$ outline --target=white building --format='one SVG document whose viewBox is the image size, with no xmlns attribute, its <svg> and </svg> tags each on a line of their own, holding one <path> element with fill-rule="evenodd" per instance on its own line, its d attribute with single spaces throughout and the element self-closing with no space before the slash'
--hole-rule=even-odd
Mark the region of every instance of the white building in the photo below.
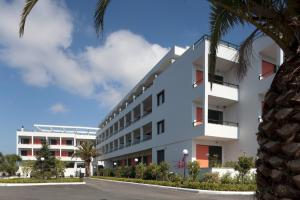
<svg viewBox="0 0 300 200">
<path fill-rule="evenodd" d="M 34 130 L 31 131 L 22 129 L 17 131 L 17 135 L 16 142 L 17 140 L 16 150 L 17 154 L 21 156 L 22 160 L 36 160 L 36 156 L 41 147 L 41 142 L 44 138 L 48 142 L 51 153 L 57 158 L 63 161 L 67 161 L 67 167 L 65 172 L 65 176 L 74 176 L 81 170 L 82 173 L 85 173 L 84 166 L 84 162 L 80 158 L 72 157 L 74 151 L 83 142 L 88 141 L 95 142 L 96 132 L 100 129 L 89 127 L 67 126 L 46 125 L 42 125 L 34 124 Z M 22 170 L 19 171 L 22 173 Z"/>
<path fill-rule="evenodd" d="M 241 82 L 236 78 L 237 58 L 237 46 L 224 41 L 219 43 L 216 66 L 216 75 L 214 80 L 210 80 L 208 70 L 209 41 L 208 36 L 204 36 L 189 48 L 173 47 L 119 103 L 105 118 L 99 125 L 100 129 L 97 133 L 96 146 L 103 154 L 96 159 L 104 162 L 105 167 L 115 164 L 120 165 L 136 165 L 134 158 L 138 158 L 138 162 L 151 163 L 158 163 L 162 161 L 168 161 L 174 171 L 179 167 L 183 157 L 182 150 L 187 149 L 189 153 L 187 157 L 188 161 L 197 160 L 202 168 L 212 167 L 216 163 L 223 163 L 227 161 L 235 160 L 244 153 L 255 157 L 257 148 L 256 135 L 261 113 L 261 107 L 264 95 L 270 85 L 273 75 L 283 58 L 282 52 L 272 40 L 266 37 L 257 39 L 253 45 L 253 57 L 246 77 Z"/>
</svg>

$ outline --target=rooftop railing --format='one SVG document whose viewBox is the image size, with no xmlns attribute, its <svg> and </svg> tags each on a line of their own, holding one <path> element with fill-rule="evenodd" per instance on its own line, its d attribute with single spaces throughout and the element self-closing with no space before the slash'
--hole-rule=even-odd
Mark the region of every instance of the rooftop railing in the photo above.
<svg viewBox="0 0 300 200">
<path fill-rule="evenodd" d="M 239 45 L 237 45 L 233 43 L 223 40 L 220 40 L 219 43 L 220 44 L 224 45 L 228 47 L 234 48 L 235 49 L 239 49 Z M 204 35 L 196 41 L 193 45 L 195 47 L 197 47 L 202 41 L 206 40 L 210 40 L 210 36 L 206 34 Z"/>
</svg>

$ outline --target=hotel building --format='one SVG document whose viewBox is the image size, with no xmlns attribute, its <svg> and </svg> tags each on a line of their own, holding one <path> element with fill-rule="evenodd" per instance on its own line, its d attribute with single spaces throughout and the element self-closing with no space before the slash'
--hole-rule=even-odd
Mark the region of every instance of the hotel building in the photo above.
<svg viewBox="0 0 300 200">
<path fill-rule="evenodd" d="M 22 160 L 36 160 L 36 156 L 41 147 L 41 142 L 44 138 L 48 142 L 50 150 L 53 156 L 58 158 L 63 161 L 67 161 L 67 167 L 65 172 L 65 176 L 75 176 L 80 169 L 82 173 L 85 173 L 84 166 L 84 162 L 80 158 L 72 157 L 74 152 L 82 142 L 88 141 L 95 142 L 96 132 L 100 129 L 89 127 L 67 126 L 45 125 L 34 124 L 34 130 L 25 130 L 22 126 L 21 130 L 17 130 L 17 135 L 16 142 L 17 140 L 16 149 L 17 155 L 21 156 Z"/>
<path fill-rule="evenodd" d="M 187 161 L 197 160 L 202 168 L 211 167 L 217 163 L 221 164 L 227 161 L 235 160 L 244 153 L 250 156 L 256 156 L 257 145 L 256 138 L 257 127 L 261 119 L 261 107 L 265 93 L 268 89 L 276 71 L 283 59 L 283 54 L 279 47 L 268 37 L 263 37 L 256 40 L 252 47 L 251 65 L 246 76 L 240 82 L 237 78 L 236 71 L 239 66 L 237 62 L 237 52 L 238 46 L 224 41 L 220 42 L 218 47 L 215 78 L 211 79 L 208 72 L 209 67 L 208 62 L 210 40 L 208 36 L 204 36 L 188 48 L 174 47 L 170 50 L 114 108 L 101 122 L 97 133 L 96 144 L 97 150 L 103 154 L 96 159 L 103 162 L 105 167 L 110 167 L 114 165 L 133 165 L 137 162 L 152 163 L 168 162 L 174 172 L 179 166 L 183 157 L 182 150 L 188 149 Z"/>
</svg>

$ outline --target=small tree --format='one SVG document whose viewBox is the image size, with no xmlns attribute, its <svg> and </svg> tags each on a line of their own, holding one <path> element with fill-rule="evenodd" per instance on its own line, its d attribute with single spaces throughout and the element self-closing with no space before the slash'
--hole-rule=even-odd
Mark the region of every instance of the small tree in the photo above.
<svg viewBox="0 0 300 200">
<path fill-rule="evenodd" d="M 168 176 L 168 174 L 170 167 L 168 163 L 166 162 L 161 162 L 158 167 L 159 167 L 159 174 L 161 177 L 163 181 L 167 180 Z"/>
<path fill-rule="evenodd" d="M 239 172 L 239 177 L 241 178 L 242 182 L 243 183 L 244 183 L 244 179 L 246 175 L 250 170 L 253 166 L 254 168 L 254 162 L 253 157 L 248 157 L 245 155 L 238 157 L 238 162 L 235 164 L 234 169 Z"/>
<path fill-rule="evenodd" d="M 33 169 L 34 175 L 35 176 L 40 178 L 43 176 L 47 178 L 51 178 L 51 177 L 54 173 L 53 174 L 55 167 L 55 157 L 51 155 L 51 153 L 48 145 L 46 140 L 44 139 L 40 142 L 42 143 L 42 147 L 39 151 L 36 157 L 36 161 Z M 44 158 L 44 160 L 41 159 Z"/>
<path fill-rule="evenodd" d="M 62 161 L 59 159 L 55 159 L 55 170 L 56 178 L 61 177 L 65 176 L 64 175 L 65 170 L 66 166 L 66 163 Z"/>
<path fill-rule="evenodd" d="M 144 165 L 142 162 L 137 165 L 136 166 L 136 178 L 140 178 L 143 179 L 144 178 L 144 174 L 146 169 L 145 163 Z"/>
<path fill-rule="evenodd" d="M 196 161 L 192 161 L 194 162 L 189 162 L 188 164 L 188 168 L 189 176 L 193 179 L 191 180 L 196 181 L 197 178 L 200 170 L 200 166 L 198 162 Z"/>
<path fill-rule="evenodd" d="M 2 166 L 0 167 L 3 170 L 1 171 L 8 173 L 11 177 L 11 175 L 15 175 L 18 169 L 18 163 L 22 160 L 21 157 L 15 154 L 9 154 L 7 155 L 2 156 L 0 165 Z"/>
<path fill-rule="evenodd" d="M 21 166 L 21 170 L 25 177 L 27 177 L 32 171 L 35 164 L 35 161 L 27 160 L 26 161 L 22 161 Z"/>
</svg>

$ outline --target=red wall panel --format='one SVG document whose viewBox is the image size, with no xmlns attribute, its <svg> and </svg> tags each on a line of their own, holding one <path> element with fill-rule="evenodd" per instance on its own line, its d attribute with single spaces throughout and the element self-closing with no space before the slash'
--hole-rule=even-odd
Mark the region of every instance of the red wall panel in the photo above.
<svg viewBox="0 0 300 200">
<path fill-rule="evenodd" d="M 200 168 L 208 168 L 209 166 L 208 154 L 209 152 L 209 146 L 203 145 L 201 145 L 197 144 L 196 147 L 196 159 L 198 162 L 200 166 Z"/>
</svg>

